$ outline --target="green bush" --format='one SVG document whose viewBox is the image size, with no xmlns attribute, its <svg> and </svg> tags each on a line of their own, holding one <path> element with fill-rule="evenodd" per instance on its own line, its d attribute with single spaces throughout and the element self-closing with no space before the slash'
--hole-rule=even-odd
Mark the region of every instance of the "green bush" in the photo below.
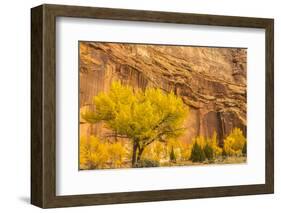
<svg viewBox="0 0 281 213">
<path fill-rule="evenodd" d="M 205 161 L 206 157 L 203 149 L 199 146 L 197 142 L 196 141 L 193 145 L 192 149 L 191 154 L 190 160 L 193 162 L 201 162 Z"/>
<path fill-rule="evenodd" d="M 208 160 L 212 160 L 214 157 L 214 151 L 212 147 L 208 144 L 206 144 L 204 148 L 204 153 L 206 157 Z"/>
<path fill-rule="evenodd" d="M 157 161 L 149 159 L 143 159 L 139 161 L 137 165 L 138 168 L 151 167 L 159 167 L 160 165 L 159 161 Z"/>
<path fill-rule="evenodd" d="M 170 153 L 170 161 L 172 162 L 176 162 L 176 157 L 173 146 Z"/>
</svg>

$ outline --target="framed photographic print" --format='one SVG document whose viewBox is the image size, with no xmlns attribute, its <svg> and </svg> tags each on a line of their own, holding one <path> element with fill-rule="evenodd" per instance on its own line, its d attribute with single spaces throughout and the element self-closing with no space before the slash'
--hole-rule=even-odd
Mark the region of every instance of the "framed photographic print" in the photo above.
<svg viewBox="0 0 281 213">
<path fill-rule="evenodd" d="M 192 14 L 58 5 L 42 5 L 31 9 L 31 111 L 31 203 L 42 208 L 170 200 L 274 193 L 274 19 Z"/>
</svg>

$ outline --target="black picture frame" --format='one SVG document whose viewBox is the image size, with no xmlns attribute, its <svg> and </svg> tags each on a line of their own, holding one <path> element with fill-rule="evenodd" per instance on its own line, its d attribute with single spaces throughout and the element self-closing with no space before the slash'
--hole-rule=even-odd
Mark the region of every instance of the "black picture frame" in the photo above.
<svg viewBox="0 0 281 213">
<path fill-rule="evenodd" d="M 274 19 L 226 16 L 177 13 L 134 10 L 101 8 L 45 4 L 31 9 L 31 203 L 39 207 L 44 208 L 106 204 L 141 202 L 186 199 L 260 194 L 274 193 Z M 89 18 L 134 21 L 186 24 L 217 26 L 257 28 L 265 29 L 266 38 L 266 65 L 265 69 L 266 83 L 266 104 L 265 126 L 266 124 L 265 149 L 266 162 L 265 169 L 265 184 L 230 186 L 184 189 L 157 190 L 155 191 L 138 191 L 130 192 L 60 196 L 56 196 L 56 82 L 56 17 Z"/>
</svg>

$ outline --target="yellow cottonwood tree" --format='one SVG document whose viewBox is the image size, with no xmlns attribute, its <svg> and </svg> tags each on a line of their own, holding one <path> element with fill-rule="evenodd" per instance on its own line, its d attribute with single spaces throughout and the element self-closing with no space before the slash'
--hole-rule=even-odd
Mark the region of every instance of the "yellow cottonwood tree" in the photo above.
<svg viewBox="0 0 281 213">
<path fill-rule="evenodd" d="M 224 141 L 224 152 L 228 155 L 232 156 L 235 155 L 237 156 L 242 155 L 242 151 L 244 146 L 245 146 L 246 140 L 245 136 L 243 134 L 242 130 L 238 128 L 234 128 L 228 136 Z"/>
<path fill-rule="evenodd" d="M 150 144 L 156 141 L 163 142 L 167 141 L 170 138 L 176 138 L 184 131 L 183 122 L 187 115 L 189 109 L 184 104 L 181 98 L 172 93 L 164 93 L 161 89 L 149 88 L 145 90 L 137 90 L 127 85 L 123 85 L 119 82 L 113 82 L 108 92 L 106 93 L 102 92 L 92 99 L 96 110 L 85 112 L 82 116 L 87 122 L 94 123 L 103 121 L 108 129 L 111 129 L 114 134 L 107 136 L 112 137 L 128 138 L 132 143 L 132 148 L 133 152 L 132 157 L 132 167 L 137 167 L 138 162 L 140 159 L 145 148 Z"/>
</svg>

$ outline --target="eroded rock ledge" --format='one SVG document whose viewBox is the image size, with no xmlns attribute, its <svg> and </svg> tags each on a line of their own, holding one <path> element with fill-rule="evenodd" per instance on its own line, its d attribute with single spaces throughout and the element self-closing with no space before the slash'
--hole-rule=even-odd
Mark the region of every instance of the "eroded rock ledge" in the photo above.
<svg viewBox="0 0 281 213">
<path fill-rule="evenodd" d="M 186 125 L 189 130 L 182 138 L 188 142 L 195 136 L 199 134 L 210 137 L 216 129 L 221 144 L 224 137 L 235 127 L 241 128 L 246 136 L 246 101 L 247 97 L 246 90 L 246 49 L 236 48 L 217 48 L 195 47 L 162 46 L 156 45 L 138 45 L 136 46 L 111 43 L 80 42 L 80 109 L 91 106 L 92 102 L 92 97 L 96 95 L 101 91 L 107 91 L 112 81 L 119 80 L 130 85 L 136 86 L 140 88 L 153 87 L 159 87 L 165 91 L 173 91 L 178 95 L 182 96 L 184 103 L 190 107 L 190 115 L 186 121 Z M 80 119 L 80 129 L 87 134 L 102 134 L 103 131 L 100 125 L 89 126 Z"/>
</svg>

